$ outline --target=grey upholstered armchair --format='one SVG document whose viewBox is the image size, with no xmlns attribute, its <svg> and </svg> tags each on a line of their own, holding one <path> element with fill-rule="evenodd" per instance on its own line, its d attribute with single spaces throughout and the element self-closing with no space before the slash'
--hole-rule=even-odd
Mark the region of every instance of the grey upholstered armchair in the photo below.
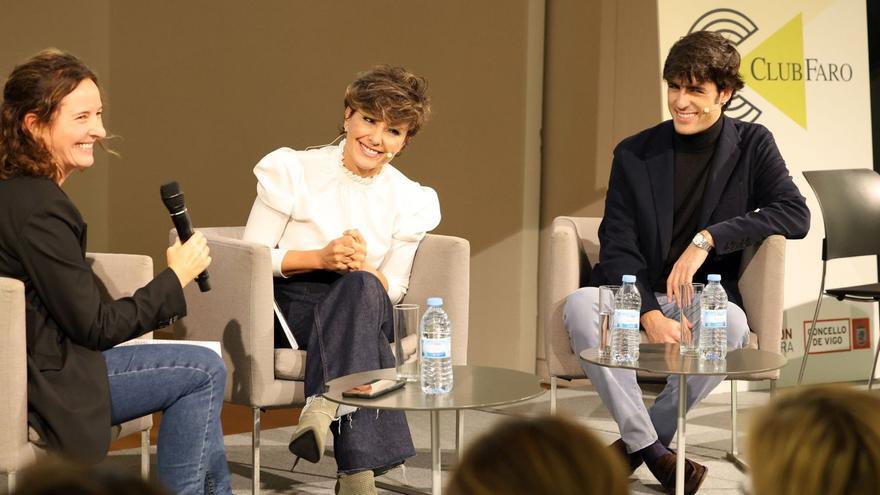
<svg viewBox="0 0 880 495">
<path fill-rule="evenodd" d="M 7 473 L 7 485 L 10 492 L 14 489 L 16 473 L 46 453 L 34 431 L 27 426 L 27 383 L 24 285 L 18 280 L 0 277 L 0 362 L 4 363 L 0 373 L 0 397 L 4 398 L 0 407 L 0 472 Z M 105 299 L 110 300 L 129 296 L 153 278 L 153 266 L 151 257 L 139 255 L 96 253 L 87 253 L 87 259 L 95 273 Z M 149 433 L 152 426 L 152 416 L 148 415 L 111 428 L 113 437 L 118 438 L 137 432 L 141 432 L 141 474 L 146 479 L 149 474 Z M 145 334 L 141 339 L 151 338 L 151 334 Z"/>
<path fill-rule="evenodd" d="M 537 373 L 551 383 L 551 412 L 555 414 L 557 379 L 585 378 L 579 360 L 571 348 L 569 337 L 564 327 L 562 313 L 566 297 L 588 282 L 592 265 L 598 261 L 599 245 L 598 228 L 602 218 L 561 216 L 554 219 L 551 229 L 548 250 L 542 261 L 539 297 L 539 315 Z M 749 347 L 779 353 L 782 333 L 785 238 L 776 235 L 767 238 L 760 245 L 749 248 L 744 254 L 740 271 L 739 287 L 743 297 L 743 303 L 751 331 Z M 731 447 L 727 458 L 741 465 L 737 457 L 736 394 L 736 380 L 731 380 Z M 770 388 L 774 389 L 780 373 L 775 371 L 737 377 L 737 380 L 770 380 Z"/>
<path fill-rule="evenodd" d="M 209 269 L 212 288 L 211 292 L 199 293 L 195 284 L 190 284 L 185 291 L 189 315 L 175 325 L 175 337 L 180 339 L 221 341 L 228 372 L 225 396 L 227 402 L 252 408 L 253 414 L 252 447 L 253 476 L 252 481 L 253 492 L 258 494 L 260 487 L 260 414 L 265 409 L 301 406 L 305 404 L 304 387 L 305 351 L 288 349 L 274 349 L 273 304 L 273 288 L 270 250 L 265 246 L 241 240 L 244 227 L 199 228 L 207 238 L 213 262 Z M 415 257 L 408 292 L 402 302 L 420 304 L 423 309 L 427 296 L 443 296 L 445 307 L 454 323 L 453 353 L 455 364 L 465 364 L 467 355 L 470 251 L 468 242 L 461 238 L 429 234 L 422 240 Z"/>
</svg>

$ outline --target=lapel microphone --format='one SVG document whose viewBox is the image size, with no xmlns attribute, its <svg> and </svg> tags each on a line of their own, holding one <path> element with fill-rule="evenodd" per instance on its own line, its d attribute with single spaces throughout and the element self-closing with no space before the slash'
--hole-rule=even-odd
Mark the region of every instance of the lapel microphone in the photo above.
<svg viewBox="0 0 880 495">
<path fill-rule="evenodd" d="M 725 102 L 720 102 L 718 103 L 714 103 L 711 105 L 704 107 L 703 106 L 702 112 L 705 114 L 709 114 L 713 108 L 718 107 L 723 107 L 723 105 L 727 103 Z"/>
</svg>

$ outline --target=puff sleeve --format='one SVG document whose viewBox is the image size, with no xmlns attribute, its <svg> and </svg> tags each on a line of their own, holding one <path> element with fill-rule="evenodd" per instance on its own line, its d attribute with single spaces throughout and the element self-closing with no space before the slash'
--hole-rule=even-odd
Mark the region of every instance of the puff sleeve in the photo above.
<svg viewBox="0 0 880 495">
<path fill-rule="evenodd" d="M 254 174 L 257 179 L 257 195 L 248 219 L 243 237 L 244 240 L 268 246 L 271 250 L 273 276 L 282 277 L 281 265 L 286 251 L 277 247 L 290 218 L 308 218 L 308 193 L 302 166 L 297 157 L 295 151 L 289 148 L 281 148 L 266 155 L 254 168 Z"/>
<path fill-rule="evenodd" d="M 401 196 L 400 209 L 395 223 L 391 246 L 379 269 L 385 276 L 388 282 L 388 293 L 392 303 L 397 303 L 402 299 L 407 290 L 414 256 L 420 242 L 428 231 L 432 230 L 439 224 L 441 217 L 438 197 L 435 191 L 428 187 L 421 186 L 417 183 L 411 183 Z"/>
</svg>

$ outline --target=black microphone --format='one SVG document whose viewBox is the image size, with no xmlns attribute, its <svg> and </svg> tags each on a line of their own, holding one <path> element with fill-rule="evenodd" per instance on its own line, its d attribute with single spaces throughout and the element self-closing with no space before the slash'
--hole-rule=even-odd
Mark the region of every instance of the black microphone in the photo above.
<svg viewBox="0 0 880 495">
<path fill-rule="evenodd" d="M 162 185 L 160 191 L 162 200 L 169 212 L 181 243 L 185 243 L 193 234 L 192 224 L 185 203 L 184 195 L 176 181 L 172 181 Z M 206 292 L 210 290 L 209 276 L 206 269 L 200 273 L 196 279 L 201 292 Z"/>
</svg>

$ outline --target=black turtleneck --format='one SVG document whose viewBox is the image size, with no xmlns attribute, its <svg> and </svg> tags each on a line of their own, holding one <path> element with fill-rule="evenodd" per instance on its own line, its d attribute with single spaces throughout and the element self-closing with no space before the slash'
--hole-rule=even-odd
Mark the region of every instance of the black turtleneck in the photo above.
<svg viewBox="0 0 880 495">
<path fill-rule="evenodd" d="M 692 238 L 699 230 L 699 212 L 702 204 L 711 161 L 723 124 L 723 118 L 719 118 L 711 127 L 697 134 L 689 135 L 674 133 L 673 225 L 670 250 L 666 259 L 662 276 L 654 288 L 656 292 L 666 292 L 666 281 L 674 264 L 691 242 Z"/>
</svg>

